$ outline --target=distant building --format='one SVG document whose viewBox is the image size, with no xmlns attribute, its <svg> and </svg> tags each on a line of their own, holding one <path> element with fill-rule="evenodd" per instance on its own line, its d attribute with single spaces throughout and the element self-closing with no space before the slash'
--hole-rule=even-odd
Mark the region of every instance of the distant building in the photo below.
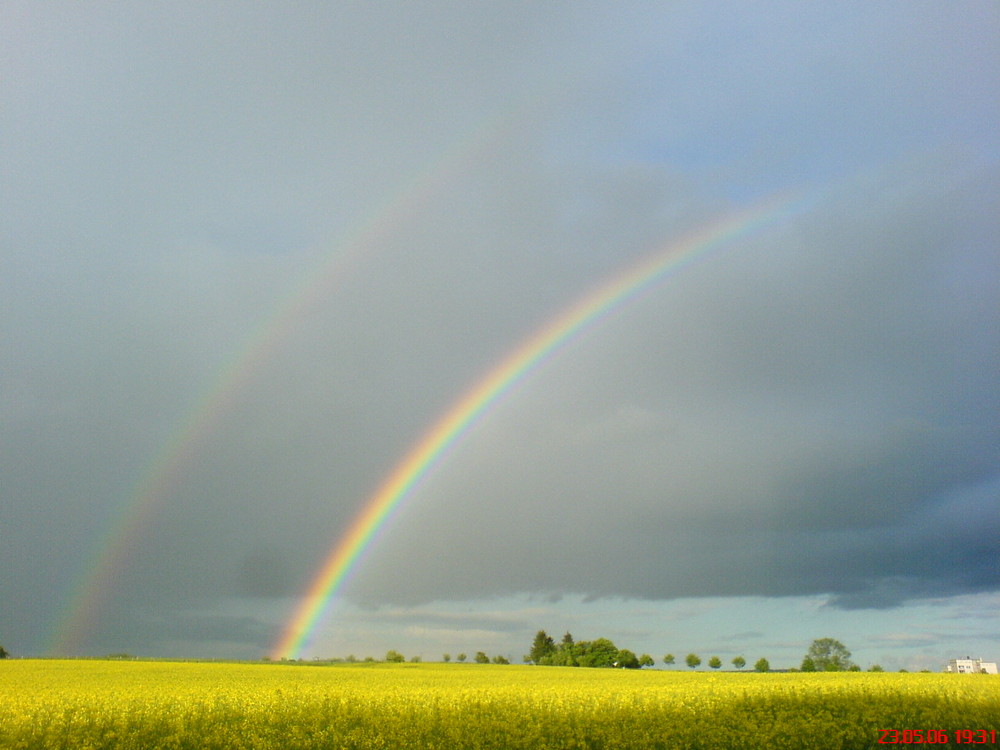
<svg viewBox="0 0 1000 750">
<path fill-rule="evenodd" d="M 967 657 L 964 659 L 953 659 L 949 661 L 946 672 L 953 673 L 980 673 L 997 674 L 998 671 L 996 662 L 985 662 L 980 659 L 974 659 Z"/>
</svg>

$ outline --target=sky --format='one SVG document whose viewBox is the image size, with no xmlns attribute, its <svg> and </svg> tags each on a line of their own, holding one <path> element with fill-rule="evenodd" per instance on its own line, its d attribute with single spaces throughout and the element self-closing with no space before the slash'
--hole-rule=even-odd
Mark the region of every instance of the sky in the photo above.
<svg viewBox="0 0 1000 750">
<path fill-rule="evenodd" d="M 489 652 L 520 661 L 537 630 L 611 640 L 638 653 L 767 658 L 773 667 L 797 666 L 813 638 L 837 637 L 863 666 L 937 670 L 960 655 L 1000 661 L 1000 184 L 1000 6 L 993 2 L 533 3 L 11 3 L 0 5 L 0 643 L 15 656 L 131 654 L 154 657 L 259 658 L 271 652 L 327 559 L 386 478 L 460 398 L 561 313 L 637 264 L 742 211 L 777 202 L 781 214 L 698 255 L 590 322 L 478 415 L 379 527 L 303 644 L 301 658 Z"/>
</svg>

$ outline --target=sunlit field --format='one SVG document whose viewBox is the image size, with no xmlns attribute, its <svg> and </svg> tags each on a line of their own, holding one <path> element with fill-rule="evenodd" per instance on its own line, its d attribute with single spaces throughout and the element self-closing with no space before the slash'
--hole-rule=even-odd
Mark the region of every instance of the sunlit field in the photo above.
<svg viewBox="0 0 1000 750">
<path fill-rule="evenodd" d="M 451 664 L 385 664 L 310 666 L 271 664 L 10 660 L 0 664 L 0 748 L 488 748 L 867 748 L 892 740 L 883 730 L 897 730 L 897 742 L 919 730 L 937 746 L 968 747 L 972 740 L 1000 731 L 1000 679 L 985 675 L 841 673 L 795 674 L 720 673 Z"/>
</svg>

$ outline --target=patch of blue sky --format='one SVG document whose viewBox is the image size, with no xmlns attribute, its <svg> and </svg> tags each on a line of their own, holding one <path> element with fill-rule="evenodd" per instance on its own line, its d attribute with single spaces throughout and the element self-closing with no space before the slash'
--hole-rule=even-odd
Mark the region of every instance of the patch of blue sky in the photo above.
<svg viewBox="0 0 1000 750">
<path fill-rule="evenodd" d="M 734 199 L 748 199 L 803 183 L 823 184 L 870 168 L 945 149 L 967 151 L 979 161 L 993 162 L 1000 153 L 1000 129 L 986 125 L 1000 121 L 1000 67 L 995 46 L 984 44 L 985 32 L 973 25 L 975 14 L 950 14 L 938 19 L 899 13 L 900 8 L 855 9 L 856 13 L 829 13 L 813 7 L 782 13 L 744 12 L 724 13 L 692 23 L 668 45 L 638 52 L 618 78 L 618 121 L 604 130 L 607 159 L 658 164 L 684 174 Z M 937 34 L 935 24 L 964 31 L 951 34 Z"/>
</svg>

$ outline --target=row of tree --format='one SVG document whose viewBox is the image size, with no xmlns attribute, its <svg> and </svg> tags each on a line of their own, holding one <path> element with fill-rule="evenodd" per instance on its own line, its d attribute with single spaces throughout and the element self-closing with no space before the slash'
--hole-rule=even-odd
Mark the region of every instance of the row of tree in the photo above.
<svg viewBox="0 0 1000 750">
<path fill-rule="evenodd" d="M 637 668 L 654 665 L 653 659 L 647 654 L 638 655 L 627 649 L 620 649 L 609 639 L 601 638 L 591 641 L 576 642 L 568 631 L 558 644 L 543 630 L 539 630 L 524 661 L 538 665 L 563 666 Z M 851 652 L 840 642 L 831 638 L 813 640 L 801 664 L 800 671 L 860 671 L 859 667 L 850 660 Z M 689 653 L 685 658 L 686 665 L 694 670 L 703 662 L 697 654 Z M 766 672 L 770 670 L 768 659 L 760 658 L 754 665 L 755 671 Z M 711 656 L 706 664 L 713 669 L 718 669 L 723 665 L 719 656 Z M 741 671 L 746 665 L 746 660 L 741 656 L 736 656 L 731 662 L 736 669 Z M 663 659 L 665 665 L 675 665 L 674 654 L 666 654 Z"/>
<path fill-rule="evenodd" d="M 499 664 L 509 664 L 509 660 L 505 656 L 497 655 L 491 658 L 484 651 L 477 651 L 473 660 L 475 663 L 486 664 L 490 663 Z M 385 661 L 392 663 L 400 663 L 405 661 L 405 657 L 396 650 L 390 649 L 385 656 Z M 455 659 L 460 662 L 465 662 L 468 658 L 466 653 L 459 653 Z M 442 658 L 444 662 L 450 662 L 452 657 L 449 653 L 445 653 Z M 421 657 L 415 656 L 410 659 L 411 662 L 418 662 L 422 661 Z"/>
<path fill-rule="evenodd" d="M 696 668 L 703 662 L 697 654 L 691 653 L 685 657 L 685 663 L 692 669 Z M 766 672 L 770 670 L 770 666 L 767 658 L 759 658 L 754 666 L 755 671 L 762 672 Z M 713 669 L 719 669 L 722 665 L 722 660 L 717 656 L 711 656 L 706 664 Z M 737 670 L 742 670 L 746 665 L 746 660 L 741 656 L 736 656 L 731 662 Z M 675 665 L 675 658 L 673 654 L 666 654 L 663 659 L 665 665 Z"/>
<path fill-rule="evenodd" d="M 576 642 L 568 631 L 558 644 L 542 629 L 535 636 L 530 652 L 524 657 L 524 661 L 532 664 L 551 666 L 604 667 L 636 669 L 646 666 L 654 666 L 654 659 L 646 653 L 639 656 L 629 649 L 620 649 L 611 641 L 605 638 Z M 693 669 L 701 664 L 701 658 L 694 653 L 686 655 L 685 662 Z M 770 666 L 766 659 L 760 658 L 755 665 L 756 671 L 769 672 Z M 723 665 L 718 656 L 712 656 L 708 662 L 708 666 L 717 669 Z M 742 669 L 747 662 L 740 656 L 731 660 L 736 669 Z M 663 660 L 666 665 L 675 664 L 675 656 L 667 653 Z"/>
<path fill-rule="evenodd" d="M 654 660 L 647 653 L 637 657 L 631 650 L 618 648 L 607 638 L 576 642 L 568 631 L 558 644 L 541 629 L 536 635 L 529 653 L 523 657 L 525 662 L 539 665 L 593 667 L 611 667 L 635 669 L 645 666 L 654 666 Z M 860 671 L 860 667 L 851 661 L 851 652 L 840 642 L 831 638 L 813 640 L 799 668 L 802 672 L 835 671 Z M 477 651 L 472 661 L 481 664 L 509 664 L 509 660 L 500 654 L 490 658 L 484 651 Z M 399 664 L 407 660 L 400 652 L 390 648 L 383 661 Z M 697 654 L 689 653 L 685 658 L 686 665 L 694 670 L 703 662 Z M 767 659 L 760 657 L 753 666 L 756 672 L 767 672 L 771 669 Z M 713 669 L 718 669 L 723 665 L 719 656 L 711 656 L 706 664 Z M 740 655 L 730 661 L 738 671 L 746 667 L 746 660 Z M 675 655 L 667 653 L 662 659 L 667 666 L 676 664 Z M 460 653 L 455 657 L 458 662 L 466 662 L 468 654 Z M 9 653 L 0 645 L 0 660 L 9 657 Z M 112 654 L 107 658 L 134 658 L 124 654 Z M 884 669 L 876 663 L 868 671 L 880 672 Z M 452 656 L 445 652 L 443 662 L 451 662 Z M 422 662 L 421 656 L 412 656 L 410 662 Z M 345 661 L 356 662 L 357 658 L 351 655 Z M 365 661 L 374 662 L 375 658 L 367 657 Z"/>
</svg>

